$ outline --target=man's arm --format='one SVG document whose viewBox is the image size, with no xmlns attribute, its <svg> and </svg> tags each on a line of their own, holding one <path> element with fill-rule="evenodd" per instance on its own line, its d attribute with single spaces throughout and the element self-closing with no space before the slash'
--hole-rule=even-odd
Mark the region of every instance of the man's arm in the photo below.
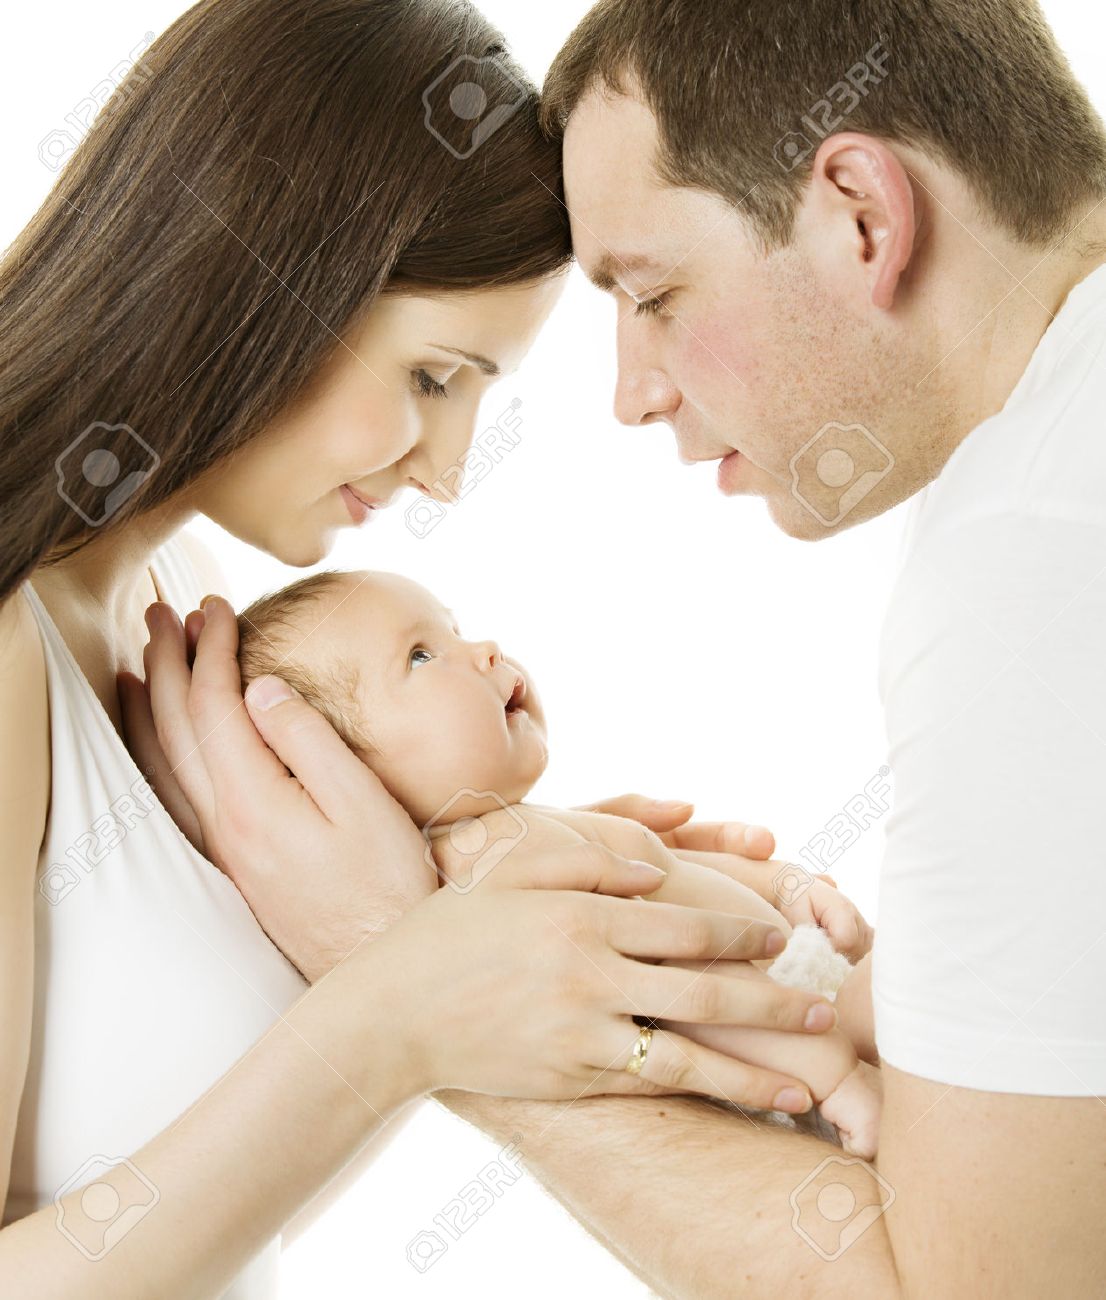
<svg viewBox="0 0 1106 1300">
<path fill-rule="evenodd" d="M 1043 1098 L 951 1088 L 886 1068 L 884 1110 L 877 1170 L 816 1138 L 786 1131 L 689 1099 L 599 1098 L 562 1106 L 453 1093 L 440 1095 L 449 1107 L 502 1143 L 518 1132 L 523 1163 L 584 1226 L 651 1287 L 672 1300 L 731 1300 L 732 1296 L 884 1300 L 940 1295 L 943 1300 L 1101 1295 L 1106 1287 L 1106 1241 L 1100 1227 L 1106 1212 L 1106 1105 L 1096 1098 Z"/>
<path fill-rule="evenodd" d="M 895 1300 L 900 1294 L 883 1217 L 878 1219 L 835 1263 L 826 1263 L 792 1228 L 791 1192 L 827 1158 L 845 1161 L 836 1180 L 847 1185 L 859 1205 L 872 1201 L 875 1182 L 865 1166 L 827 1143 L 690 1098 L 597 1098 L 566 1104 L 516 1101 L 452 1092 L 438 1095 L 451 1109 L 502 1143 L 518 1133 L 521 1162 L 597 1240 L 666 1300 L 732 1300 L 736 1296 L 758 1298 Z"/>
</svg>

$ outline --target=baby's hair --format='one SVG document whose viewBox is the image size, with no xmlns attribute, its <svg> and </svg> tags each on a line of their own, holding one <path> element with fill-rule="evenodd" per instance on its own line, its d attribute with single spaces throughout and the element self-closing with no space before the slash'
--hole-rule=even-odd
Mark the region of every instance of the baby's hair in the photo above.
<svg viewBox="0 0 1106 1300">
<path fill-rule="evenodd" d="M 372 744 L 361 720 L 358 699 L 358 667 L 336 664 L 308 669 L 296 653 L 310 639 L 320 620 L 310 621 L 311 606 L 337 589 L 348 574 L 333 569 L 316 573 L 257 600 L 238 615 L 239 645 L 238 659 L 243 691 L 252 681 L 264 675 L 275 674 L 292 686 L 307 702 L 323 714 L 346 744 L 358 754 L 372 751 Z"/>
</svg>

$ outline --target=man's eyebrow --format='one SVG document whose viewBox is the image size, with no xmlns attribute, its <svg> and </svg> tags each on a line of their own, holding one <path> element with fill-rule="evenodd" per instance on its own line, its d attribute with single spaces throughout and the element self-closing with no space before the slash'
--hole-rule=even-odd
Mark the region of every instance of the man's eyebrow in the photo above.
<svg viewBox="0 0 1106 1300">
<path fill-rule="evenodd" d="M 440 350 L 460 357 L 478 367 L 482 373 L 490 377 L 497 378 L 501 376 L 501 367 L 495 362 L 478 354 L 473 354 L 461 349 L 435 344 L 429 345 Z"/>
<path fill-rule="evenodd" d="M 612 292 L 618 285 L 618 271 L 634 273 L 644 270 L 654 269 L 659 265 L 655 259 L 646 255 L 634 254 L 623 256 L 607 252 L 593 269 L 586 273 L 590 281 L 603 292 Z"/>
</svg>

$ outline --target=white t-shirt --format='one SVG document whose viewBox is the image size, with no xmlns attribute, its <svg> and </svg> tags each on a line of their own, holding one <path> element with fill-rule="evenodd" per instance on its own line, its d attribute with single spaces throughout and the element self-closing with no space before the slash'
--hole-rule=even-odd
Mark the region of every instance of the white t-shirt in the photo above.
<svg viewBox="0 0 1106 1300">
<path fill-rule="evenodd" d="M 904 1071 L 949 1084 L 998 1092 L 1066 1096 L 1106 1094 L 1106 265 L 1076 285 L 1049 326 L 1003 410 L 972 431 L 909 510 L 900 572 L 883 627 L 880 681 L 896 790 L 881 881 L 873 982 L 877 1045 L 884 1061 Z"/>
</svg>

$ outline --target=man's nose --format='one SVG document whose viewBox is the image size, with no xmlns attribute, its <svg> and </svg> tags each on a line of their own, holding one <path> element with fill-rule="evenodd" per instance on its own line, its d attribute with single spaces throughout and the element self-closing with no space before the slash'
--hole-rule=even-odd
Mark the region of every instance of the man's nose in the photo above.
<svg viewBox="0 0 1106 1300">
<path fill-rule="evenodd" d="M 618 376 L 613 413 L 619 422 L 629 426 L 637 426 L 665 419 L 674 413 L 679 404 L 679 393 L 669 377 L 645 352 L 629 323 L 619 329 L 618 360 Z"/>
</svg>

